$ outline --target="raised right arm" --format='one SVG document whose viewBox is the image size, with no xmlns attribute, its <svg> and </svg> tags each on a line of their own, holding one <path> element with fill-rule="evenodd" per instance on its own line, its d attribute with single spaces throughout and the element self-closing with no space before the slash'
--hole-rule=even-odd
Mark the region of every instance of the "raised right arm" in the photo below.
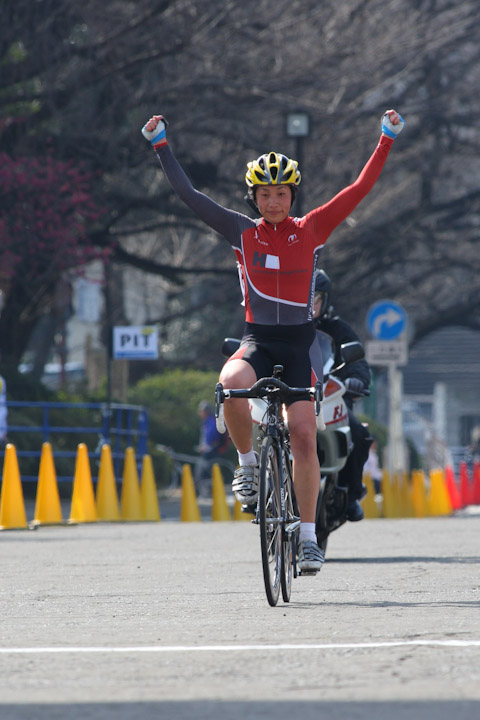
<svg viewBox="0 0 480 720">
<path fill-rule="evenodd" d="M 378 145 L 356 180 L 350 185 L 342 190 L 328 202 L 307 215 L 307 221 L 311 223 L 314 229 L 315 236 L 322 240 L 319 244 L 323 244 L 334 229 L 351 214 L 361 201 L 370 191 L 380 175 L 394 140 L 401 131 L 405 123 L 399 114 L 393 110 L 389 110 L 383 116 L 381 122 L 382 133 Z"/>
</svg>

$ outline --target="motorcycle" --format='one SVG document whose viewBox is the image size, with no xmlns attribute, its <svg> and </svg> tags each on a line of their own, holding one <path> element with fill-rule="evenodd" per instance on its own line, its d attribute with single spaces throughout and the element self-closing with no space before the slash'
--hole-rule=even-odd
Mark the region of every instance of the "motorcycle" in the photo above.
<svg viewBox="0 0 480 720">
<path fill-rule="evenodd" d="M 363 345 L 359 341 L 341 344 L 341 352 L 342 364 L 335 366 L 335 347 L 331 337 L 320 331 L 316 331 L 318 341 L 321 347 L 324 366 L 324 398 L 322 404 L 323 413 L 326 429 L 322 432 L 317 432 L 317 450 L 321 471 L 321 487 L 316 514 L 316 532 L 318 544 L 325 552 L 329 535 L 347 521 L 348 488 L 338 484 L 339 472 L 344 468 L 348 458 L 353 449 L 348 410 L 345 398 L 347 391 L 345 385 L 336 374 L 345 367 L 365 357 Z M 369 392 L 365 391 L 355 397 Z"/>
<path fill-rule="evenodd" d="M 364 357 L 364 348 L 360 342 L 352 342 L 341 345 L 342 364 L 335 366 L 335 348 L 332 338 L 324 332 L 316 330 L 317 340 L 321 347 L 323 363 L 323 389 L 322 412 L 317 418 L 317 450 L 321 471 L 321 487 L 316 512 L 316 532 L 318 544 L 325 552 L 329 535 L 345 523 L 348 500 L 348 489 L 338 484 L 339 473 L 344 467 L 353 448 L 348 411 L 344 396 L 347 391 L 344 383 L 336 375 L 340 370 Z M 249 405 L 254 426 L 254 446 L 257 434 L 255 427 L 264 424 L 267 403 L 261 399 L 249 399 Z M 228 358 L 239 348 L 240 340 L 232 338 L 226 338 L 221 351 Z"/>
</svg>

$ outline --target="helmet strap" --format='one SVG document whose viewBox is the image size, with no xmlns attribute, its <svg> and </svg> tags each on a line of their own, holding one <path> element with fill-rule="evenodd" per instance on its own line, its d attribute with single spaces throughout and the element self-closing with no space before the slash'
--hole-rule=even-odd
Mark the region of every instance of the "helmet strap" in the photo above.
<svg viewBox="0 0 480 720">
<path fill-rule="evenodd" d="M 250 208 L 254 210 L 254 212 L 258 214 L 259 212 L 258 208 L 254 200 L 253 194 L 250 189 L 249 190 L 245 196 L 244 199 Z"/>
<path fill-rule="evenodd" d="M 297 187 L 293 185 L 289 185 L 291 192 L 292 198 L 290 207 L 292 207 L 295 201 L 298 189 Z"/>
</svg>

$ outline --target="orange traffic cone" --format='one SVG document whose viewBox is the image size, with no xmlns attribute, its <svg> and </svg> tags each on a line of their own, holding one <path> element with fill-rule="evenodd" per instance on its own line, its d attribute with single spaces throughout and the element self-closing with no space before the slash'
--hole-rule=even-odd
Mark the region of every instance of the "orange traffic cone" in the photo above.
<svg viewBox="0 0 480 720">
<path fill-rule="evenodd" d="M 460 494 L 455 478 L 453 469 L 450 465 L 445 468 L 445 482 L 447 490 L 453 510 L 461 509 L 462 505 L 462 502 Z"/>
<path fill-rule="evenodd" d="M 2 481 L 2 485 L 0 505 L 0 530 L 11 529 L 27 529 L 27 522 L 23 494 L 16 450 L 13 444 L 8 443 L 5 448 L 5 454 Z"/>
<path fill-rule="evenodd" d="M 467 463 L 463 460 L 460 464 L 459 475 L 460 473 L 460 492 L 462 507 L 465 507 L 471 504 L 472 500 L 471 495 L 471 491 L 468 473 Z"/>
<path fill-rule="evenodd" d="M 110 446 L 103 443 L 101 451 L 99 471 L 97 483 L 96 498 L 98 519 L 105 521 L 120 521 L 118 496 Z"/>
<path fill-rule="evenodd" d="M 142 464 L 141 487 L 140 485 L 141 507 L 142 519 L 149 521 L 161 521 L 158 501 L 158 497 L 153 468 L 151 455 L 147 454 L 143 456 Z"/>
<path fill-rule="evenodd" d="M 97 517 L 94 493 L 87 447 L 84 443 L 79 443 L 77 450 L 71 507 L 69 522 L 74 523 L 97 522 Z"/>
<path fill-rule="evenodd" d="M 121 516 L 123 520 L 138 521 L 142 521 L 141 510 L 141 503 L 139 482 L 134 449 L 130 447 L 126 449 L 125 456 L 121 496 Z"/>
<path fill-rule="evenodd" d="M 472 504 L 476 505 L 480 505 L 480 463 L 478 460 L 474 462 L 472 474 Z"/>
<path fill-rule="evenodd" d="M 42 444 L 39 471 L 33 525 L 48 524 L 62 524 L 62 514 L 56 474 L 51 445 L 48 441 Z"/>
</svg>

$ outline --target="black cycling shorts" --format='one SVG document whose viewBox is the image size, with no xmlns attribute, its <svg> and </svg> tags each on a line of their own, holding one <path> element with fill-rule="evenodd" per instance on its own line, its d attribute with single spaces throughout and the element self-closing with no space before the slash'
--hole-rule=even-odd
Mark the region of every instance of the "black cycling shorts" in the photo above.
<svg viewBox="0 0 480 720">
<path fill-rule="evenodd" d="M 285 368 L 281 379 L 291 387 L 309 387 L 314 385 L 317 379 L 323 381 L 323 366 L 321 350 L 316 338 L 316 334 L 313 322 L 299 325 L 266 325 L 246 323 L 239 350 L 229 359 L 242 359 L 249 363 L 254 370 L 257 378 L 268 377 L 272 375 L 274 365 L 281 365 Z M 310 396 L 308 394 L 291 401 L 289 404 L 298 400 L 310 400 Z"/>
</svg>

